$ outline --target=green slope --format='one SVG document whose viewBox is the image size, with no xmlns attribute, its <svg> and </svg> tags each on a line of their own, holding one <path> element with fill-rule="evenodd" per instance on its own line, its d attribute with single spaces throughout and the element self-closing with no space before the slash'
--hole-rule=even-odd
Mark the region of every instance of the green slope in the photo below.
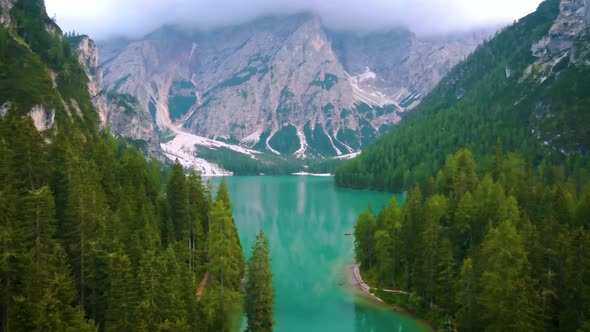
<svg viewBox="0 0 590 332">
<path fill-rule="evenodd" d="M 58 127 L 66 130 L 71 127 L 79 128 L 90 136 L 96 136 L 98 129 L 98 117 L 91 102 L 87 86 L 87 77 L 69 43 L 62 35 L 60 28 L 47 16 L 43 2 L 34 0 L 17 0 L 10 13 L 14 24 L 11 28 L 0 27 L 0 103 L 12 102 L 12 109 L 22 115 L 26 114 L 35 105 L 43 106 L 47 110 L 55 109 L 55 117 Z"/>
<path fill-rule="evenodd" d="M 532 55 L 531 45 L 547 34 L 559 12 L 559 0 L 547 0 L 540 5 L 537 11 L 522 19 L 482 45 L 462 63 L 452 70 L 420 105 L 402 120 L 401 124 L 366 148 L 359 157 L 341 166 L 335 174 L 335 182 L 341 186 L 391 191 L 402 191 L 430 176 L 434 177 L 443 164 L 448 155 L 463 147 L 469 148 L 479 162 L 480 171 L 489 168 L 499 141 L 505 151 L 518 151 L 535 165 L 565 165 L 564 160 L 570 160 L 572 165 L 578 158 L 586 156 L 590 145 L 587 110 L 590 100 L 590 68 L 581 61 L 574 63 L 565 60 L 550 68 L 533 67 L 530 75 L 524 75 L 526 69 L 539 59 Z M 588 36 L 584 35 L 576 41 L 575 51 L 587 57 Z M 506 74 L 508 67 L 512 75 Z"/>
</svg>

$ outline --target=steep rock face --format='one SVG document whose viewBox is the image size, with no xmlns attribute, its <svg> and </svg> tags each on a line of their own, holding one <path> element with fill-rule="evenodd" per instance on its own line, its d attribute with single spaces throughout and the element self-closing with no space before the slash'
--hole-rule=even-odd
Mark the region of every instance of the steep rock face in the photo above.
<svg viewBox="0 0 590 332">
<path fill-rule="evenodd" d="M 15 2 L 15 0 L 0 0 L 0 24 L 6 27 L 10 26 L 11 22 L 10 11 L 12 8 Z"/>
<path fill-rule="evenodd" d="M 484 38 L 485 34 L 439 39 L 420 39 L 404 29 L 363 35 L 331 32 L 323 27 L 319 18 L 309 14 L 261 18 L 251 23 L 204 32 L 166 26 L 138 41 L 116 40 L 100 46 L 109 55 L 101 59 L 104 72 L 104 90 L 135 96 L 142 107 L 150 113 L 163 135 L 174 134 L 177 128 L 197 135 L 285 155 L 293 154 L 299 157 L 340 155 L 356 151 L 400 120 L 400 114 L 416 105 L 427 92 L 431 90 L 451 67 L 466 56 Z"/>
<path fill-rule="evenodd" d="M 206 60 L 216 58 L 211 54 L 201 54 L 198 47 L 191 60 L 195 70 L 193 80 L 198 87 L 201 80 L 207 87 L 203 89 L 202 104 L 187 115 L 184 127 L 200 135 L 207 136 L 254 145 L 284 154 L 296 153 L 301 156 L 315 148 L 319 154 L 338 154 L 352 152 L 353 148 L 336 141 L 338 134 L 344 127 L 356 131 L 361 129 L 360 119 L 374 122 L 369 129 L 375 128 L 381 119 L 371 119 L 362 115 L 342 112 L 346 109 L 354 112 L 355 106 L 349 79 L 335 55 L 318 19 L 313 17 L 298 17 L 287 25 L 292 29 L 288 34 L 272 29 L 278 24 L 269 24 L 257 29 L 264 32 L 255 34 L 247 39 L 238 38 L 234 41 L 243 50 L 222 55 L 223 63 L 220 67 Z M 317 128 L 316 134 L 326 139 L 326 146 L 309 145 L 315 138 L 310 132 Z M 387 122 L 393 122 L 396 114 L 386 114 Z M 223 40 L 221 36 L 209 40 Z M 277 40 L 269 44 L 268 39 Z M 216 49 L 205 45 L 205 49 Z"/>
<path fill-rule="evenodd" d="M 537 61 L 528 68 L 524 75 L 531 75 L 532 68 L 536 68 L 537 74 L 533 77 L 541 84 L 549 80 L 549 87 L 546 92 L 542 94 L 535 106 L 531 124 L 531 131 L 544 146 L 552 148 L 565 155 L 578 154 L 585 154 L 590 148 L 590 135 L 587 124 L 583 118 L 587 113 L 576 114 L 577 107 L 584 110 L 583 106 L 571 107 L 569 99 L 578 101 L 579 105 L 584 105 L 584 98 L 576 97 L 572 90 L 566 98 L 555 98 L 555 91 L 560 85 L 559 79 L 562 75 L 566 77 L 585 76 L 590 65 L 590 33 L 587 29 L 590 25 L 586 18 L 590 9 L 590 0 L 561 0 L 559 6 L 560 11 L 548 34 L 534 44 L 531 49 Z M 579 86 L 585 86 L 582 79 L 577 79 Z"/>
<path fill-rule="evenodd" d="M 80 36 L 77 48 L 80 62 L 83 64 L 88 75 L 89 81 L 89 91 L 92 97 L 99 94 L 101 90 L 102 78 L 102 71 L 99 67 L 99 51 L 93 40 L 86 36 Z"/>
<path fill-rule="evenodd" d="M 388 95 L 402 108 L 411 108 L 419 103 L 421 97 L 428 93 L 446 74 L 450 69 L 474 49 L 484 39 L 489 35 L 490 31 L 483 30 L 446 38 L 418 38 L 411 32 L 402 29 L 364 35 L 353 33 L 332 33 L 332 43 L 347 72 L 354 76 L 363 74 L 369 67 L 374 74 L 361 85 L 365 89 L 374 86 Z"/>
<path fill-rule="evenodd" d="M 51 111 L 46 111 L 43 106 L 37 105 L 31 109 L 29 115 L 31 118 L 36 129 L 40 132 L 42 132 L 50 128 L 54 125 L 55 117 L 55 109 L 49 110 Z"/>
<path fill-rule="evenodd" d="M 143 108 L 136 98 L 130 95 L 121 94 L 112 91 L 108 93 L 103 90 L 103 71 L 99 64 L 99 50 L 94 41 L 85 35 L 69 38 L 78 51 L 79 61 L 83 66 L 88 78 L 88 89 L 92 98 L 92 101 L 98 112 L 100 121 L 100 125 L 102 129 L 109 129 L 114 136 L 129 139 L 151 157 L 161 158 L 161 153 L 158 136 L 152 119 L 144 106 Z"/>
<path fill-rule="evenodd" d="M 533 55 L 539 58 L 541 62 L 550 59 L 557 59 L 569 52 L 573 46 L 576 38 L 586 28 L 588 24 L 586 20 L 587 13 L 589 9 L 588 0 L 561 0 L 560 5 L 560 13 L 551 28 L 548 34 L 532 46 Z"/>
</svg>

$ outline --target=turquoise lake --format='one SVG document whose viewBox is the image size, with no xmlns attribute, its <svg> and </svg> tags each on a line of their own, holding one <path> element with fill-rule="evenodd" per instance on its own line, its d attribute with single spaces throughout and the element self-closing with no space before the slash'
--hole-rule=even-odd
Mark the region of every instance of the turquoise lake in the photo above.
<svg viewBox="0 0 590 332">
<path fill-rule="evenodd" d="M 408 315 L 392 312 L 356 294 L 346 268 L 353 262 L 353 237 L 344 234 L 353 231 L 357 214 L 370 205 L 375 212 L 389 202 L 391 194 L 335 188 L 332 177 L 260 176 L 256 177 L 230 177 L 226 179 L 232 202 L 234 216 L 246 257 L 250 256 L 250 248 L 258 230 L 263 229 L 269 239 L 275 294 L 275 306 L 274 310 L 275 332 L 302 331 L 306 332 L 319 331 L 427 331 L 420 322 Z M 220 179 L 213 179 L 214 186 Z"/>
</svg>

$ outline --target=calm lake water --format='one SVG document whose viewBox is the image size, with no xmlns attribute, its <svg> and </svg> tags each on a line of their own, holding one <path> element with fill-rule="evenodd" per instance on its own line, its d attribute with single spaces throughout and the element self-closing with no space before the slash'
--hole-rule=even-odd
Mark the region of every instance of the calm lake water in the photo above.
<svg viewBox="0 0 590 332">
<path fill-rule="evenodd" d="M 356 295 L 350 285 L 346 267 L 353 262 L 353 237 L 343 235 L 353 230 L 357 214 L 371 204 L 374 212 L 389 202 L 391 194 L 341 189 L 334 187 L 332 178 L 285 176 L 265 177 L 230 177 L 226 179 L 232 202 L 234 215 L 246 257 L 250 257 L 250 249 L 258 230 L 263 229 L 269 239 L 275 290 L 275 332 L 302 331 L 306 332 L 319 331 L 375 331 L 427 331 L 422 325 L 411 317 L 384 309 Z M 212 179 L 215 186 L 220 179 Z"/>
</svg>

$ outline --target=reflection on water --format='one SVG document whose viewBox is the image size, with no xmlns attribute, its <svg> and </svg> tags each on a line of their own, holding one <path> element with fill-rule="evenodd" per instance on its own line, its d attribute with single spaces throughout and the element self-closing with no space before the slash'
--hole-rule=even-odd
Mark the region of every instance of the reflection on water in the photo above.
<svg viewBox="0 0 590 332">
<path fill-rule="evenodd" d="M 419 331 L 418 325 L 411 318 L 374 307 L 357 299 L 346 285 L 344 273 L 346 265 L 351 263 L 353 258 L 353 238 L 343 234 L 352 231 L 358 213 L 369 205 L 376 209 L 387 203 L 392 195 L 381 193 L 335 189 L 331 178 L 288 177 L 234 177 L 226 178 L 231 197 L 234 215 L 246 257 L 250 255 L 250 248 L 259 229 L 263 229 L 269 238 L 274 278 L 276 331 L 391 331 L 401 323 L 404 331 Z M 220 180 L 213 179 L 214 184 Z"/>
</svg>

